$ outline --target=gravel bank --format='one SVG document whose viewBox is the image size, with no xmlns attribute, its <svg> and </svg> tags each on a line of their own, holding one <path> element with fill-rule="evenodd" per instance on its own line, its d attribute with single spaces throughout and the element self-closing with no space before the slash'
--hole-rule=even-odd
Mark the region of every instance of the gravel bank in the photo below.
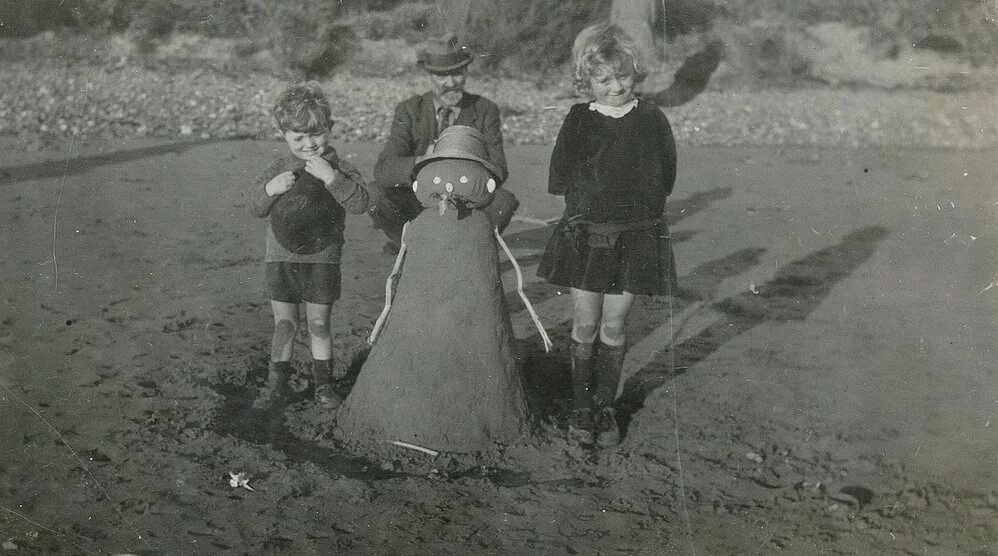
<svg viewBox="0 0 998 556">
<path fill-rule="evenodd" d="M 0 92 L 0 135 L 16 136 L 25 150 L 47 149 L 75 137 L 80 141 L 137 138 L 217 138 L 241 136 L 266 137 L 274 133 L 267 114 L 271 101 L 287 82 L 267 76 L 235 77 L 207 71 L 169 74 L 133 67 L 40 67 L 7 63 L 0 70 L 5 87 Z M 686 105 L 666 109 L 680 141 L 700 145 L 793 145 L 823 147 L 899 146 L 921 148 L 982 148 L 998 145 L 998 96 L 993 92 L 946 93 L 919 91 L 850 90 L 829 88 L 791 91 L 735 92 L 705 92 Z M 331 96 L 337 124 L 333 133 L 339 141 L 381 142 L 387 136 L 394 103 L 426 88 L 421 74 L 387 78 L 339 75 L 322 82 Z M 516 144 L 552 144 L 566 109 L 576 101 L 567 87 L 539 88 L 530 82 L 474 79 L 468 89 L 492 97 L 503 109 L 507 141 Z"/>
</svg>

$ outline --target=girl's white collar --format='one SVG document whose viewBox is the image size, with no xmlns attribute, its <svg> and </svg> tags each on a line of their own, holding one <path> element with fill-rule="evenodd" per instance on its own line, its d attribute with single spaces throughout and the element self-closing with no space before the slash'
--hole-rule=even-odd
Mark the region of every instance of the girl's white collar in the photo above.
<svg viewBox="0 0 998 556">
<path fill-rule="evenodd" d="M 629 113 L 638 103 L 638 99 L 633 99 L 632 101 L 620 106 L 612 106 L 598 103 L 595 101 L 590 102 L 589 107 L 590 110 L 595 111 L 601 114 L 613 118 L 618 119 Z"/>
</svg>

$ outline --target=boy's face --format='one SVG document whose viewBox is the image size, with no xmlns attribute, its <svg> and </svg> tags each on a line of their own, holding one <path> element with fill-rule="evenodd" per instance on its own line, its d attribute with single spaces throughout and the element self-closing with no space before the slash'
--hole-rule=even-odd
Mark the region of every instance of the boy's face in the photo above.
<svg viewBox="0 0 998 556">
<path fill-rule="evenodd" d="M 328 145 L 328 137 L 326 132 L 316 133 L 309 133 L 293 131 L 284 131 L 282 134 L 292 154 L 298 158 L 303 160 L 307 160 L 319 156 L 324 152 Z"/>
</svg>

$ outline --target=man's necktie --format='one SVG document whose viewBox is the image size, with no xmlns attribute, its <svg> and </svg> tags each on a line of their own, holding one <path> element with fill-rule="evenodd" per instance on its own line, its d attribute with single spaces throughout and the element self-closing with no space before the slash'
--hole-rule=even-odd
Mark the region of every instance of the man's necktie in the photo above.
<svg viewBox="0 0 998 556">
<path fill-rule="evenodd" d="M 437 112 L 437 135 L 450 125 L 450 120 L 452 112 L 452 109 L 448 107 L 440 107 Z"/>
</svg>

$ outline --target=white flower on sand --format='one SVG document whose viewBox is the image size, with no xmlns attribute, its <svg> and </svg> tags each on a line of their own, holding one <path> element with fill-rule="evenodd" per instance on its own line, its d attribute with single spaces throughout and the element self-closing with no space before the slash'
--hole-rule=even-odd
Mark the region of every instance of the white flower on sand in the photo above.
<svg viewBox="0 0 998 556">
<path fill-rule="evenodd" d="M 235 473 L 230 471 L 230 479 L 229 483 L 231 487 L 236 488 L 242 487 L 250 491 L 254 491 L 254 489 L 248 484 L 249 480 L 249 476 L 245 472 Z"/>
</svg>

